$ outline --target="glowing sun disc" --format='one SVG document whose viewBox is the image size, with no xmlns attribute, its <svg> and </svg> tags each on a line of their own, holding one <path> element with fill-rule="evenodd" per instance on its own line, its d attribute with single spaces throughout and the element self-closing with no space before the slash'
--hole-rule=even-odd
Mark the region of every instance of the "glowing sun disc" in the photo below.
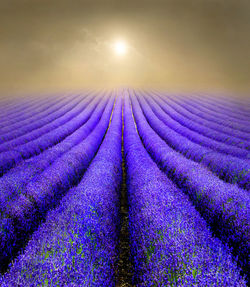
<svg viewBox="0 0 250 287">
<path fill-rule="evenodd" d="M 121 41 L 117 41 L 114 45 L 114 50 L 116 54 L 122 56 L 120 55 L 125 55 L 127 52 L 127 46 L 125 42 Z"/>
</svg>

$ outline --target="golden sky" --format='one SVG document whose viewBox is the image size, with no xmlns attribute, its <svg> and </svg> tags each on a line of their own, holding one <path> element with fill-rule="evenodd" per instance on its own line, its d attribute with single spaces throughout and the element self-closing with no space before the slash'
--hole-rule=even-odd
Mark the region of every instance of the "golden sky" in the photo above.
<svg viewBox="0 0 250 287">
<path fill-rule="evenodd" d="M 99 0 L 0 0 L 0 92 L 27 91 L 75 90 L 87 87 L 91 88 L 124 86 L 145 87 L 152 87 L 183 91 L 219 91 L 250 92 L 250 0 L 244 0 Z M 118 40 L 127 42 L 128 50 L 125 56 L 120 57 L 115 54 L 112 48 L 113 43 Z"/>
</svg>

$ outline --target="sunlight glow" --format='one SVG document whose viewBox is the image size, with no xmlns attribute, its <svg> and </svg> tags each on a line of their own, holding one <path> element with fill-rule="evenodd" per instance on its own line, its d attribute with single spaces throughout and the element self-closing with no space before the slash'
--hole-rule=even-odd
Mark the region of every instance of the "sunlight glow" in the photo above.
<svg viewBox="0 0 250 287">
<path fill-rule="evenodd" d="M 125 42 L 123 41 L 119 41 L 115 42 L 113 49 L 114 47 L 114 51 L 117 55 L 122 56 L 126 54 L 127 52 L 127 46 Z"/>
</svg>

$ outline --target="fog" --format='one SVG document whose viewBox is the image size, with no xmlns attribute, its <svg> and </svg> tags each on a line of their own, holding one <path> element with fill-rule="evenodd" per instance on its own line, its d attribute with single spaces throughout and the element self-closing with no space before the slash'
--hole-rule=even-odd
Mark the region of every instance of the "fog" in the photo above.
<svg viewBox="0 0 250 287">
<path fill-rule="evenodd" d="M 139 88 L 157 88 L 172 91 L 188 92 L 193 91 L 212 92 L 226 92 L 247 96 L 250 90 L 250 2 L 246 0 L 162 0 L 95 1 L 63 0 L 14 0 L 0 1 L 0 93 L 4 95 L 10 93 L 70 91 L 91 88 L 113 88 L 123 86 Z M 113 42 L 120 39 L 125 40 L 129 51 L 122 57 L 118 57 L 111 48 Z"/>
</svg>

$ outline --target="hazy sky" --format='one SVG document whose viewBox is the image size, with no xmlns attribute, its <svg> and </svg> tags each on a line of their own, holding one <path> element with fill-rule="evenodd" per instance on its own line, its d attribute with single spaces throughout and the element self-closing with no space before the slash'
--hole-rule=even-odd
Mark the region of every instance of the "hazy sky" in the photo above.
<svg viewBox="0 0 250 287">
<path fill-rule="evenodd" d="M 67 89 L 80 89 L 86 87 L 118 86 L 123 85 L 161 88 L 182 90 L 208 90 L 250 91 L 250 0 L 244 0 L 120 0 L 87 0 L 83 1 L 73 0 L 0 0 L 0 91 L 15 91 Z M 110 46 L 118 39 L 122 39 L 127 42 L 129 48 L 127 54 L 123 57 L 116 56 Z"/>
</svg>

